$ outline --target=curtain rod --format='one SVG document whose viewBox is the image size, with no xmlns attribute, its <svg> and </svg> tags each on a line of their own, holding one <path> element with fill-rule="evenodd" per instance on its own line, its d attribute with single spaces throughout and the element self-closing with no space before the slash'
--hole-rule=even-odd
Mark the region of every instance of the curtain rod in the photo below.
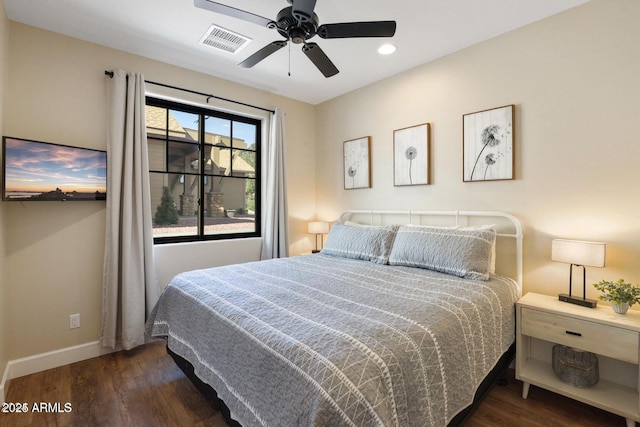
<svg viewBox="0 0 640 427">
<path fill-rule="evenodd" d="M 276 111 L 265 108 L 229 99 L 213 95 L 174 86 L 156 82 L 145 80 L 145 83 L 163 87 L 173 89 L 190 93 L 207 97 L 207 104 L 211 98 L 229 102 L 253 108 L 272 113 Z M 111 71 L 105 70 L 104 74 L 113 79 L 114 73 L 115 72 Z"/>
</svg>

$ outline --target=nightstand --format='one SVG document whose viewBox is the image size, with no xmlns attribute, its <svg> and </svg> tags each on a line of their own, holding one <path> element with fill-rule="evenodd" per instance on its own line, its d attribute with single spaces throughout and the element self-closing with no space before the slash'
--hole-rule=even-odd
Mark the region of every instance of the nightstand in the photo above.
<svg viewBox="0 0 640 427">
<path fill-rule="evenodd" d="M 593 309 L 558 301 L 557 297 L 528 293 L 516 303 L 516 378 L 524 382 L 522 396 L 526 400 L 531 384 L 540 387 L 622 416 L 626 418 L 628 427 L 634 427 L 640 419 L 639 373 L 640 313 L 631 310 L 625 315 L 615 314 L 609 306 L 599 306 Z M 551 348 L 555 343 L 565 345 L 598 354 L 600 369 L 600 381 L 590 388 L 578 388 L 562 381 L 553 373 Z"/>
</svg>

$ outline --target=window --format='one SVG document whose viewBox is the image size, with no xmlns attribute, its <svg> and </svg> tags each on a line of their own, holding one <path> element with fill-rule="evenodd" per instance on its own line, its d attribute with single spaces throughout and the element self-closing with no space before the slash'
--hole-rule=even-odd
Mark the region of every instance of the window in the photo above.
<svg viewBox="0 0 640 427">
<path fill-rule="evenodd" d="M 160 243 L 260 236 L 260 166 L 261 124 L 260 120 L 147 97 L 146 106 L 146 118 L 154 243 Z"/>
</svg>

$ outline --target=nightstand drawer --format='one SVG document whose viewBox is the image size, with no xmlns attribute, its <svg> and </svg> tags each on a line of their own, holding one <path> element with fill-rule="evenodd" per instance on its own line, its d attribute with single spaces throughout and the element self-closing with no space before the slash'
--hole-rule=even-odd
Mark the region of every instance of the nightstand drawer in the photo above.
<svg viewBox="0 0 640 427">
<path fill-rule="evenodd" d="M 632 363 L 638 364 L 639 333 L 630 330 L 609 326 L 598 323 L 521 307 L 521 328 L 522 334 L 552 342 L 566 345 Z"/>
</svg>

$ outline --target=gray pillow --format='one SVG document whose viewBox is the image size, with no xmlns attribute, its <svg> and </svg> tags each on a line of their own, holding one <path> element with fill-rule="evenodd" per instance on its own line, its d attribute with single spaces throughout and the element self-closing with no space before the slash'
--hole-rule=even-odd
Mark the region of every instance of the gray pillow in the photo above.
<svg viewBox="0 0 640 427">
<path fill-rule="evenodd" d="M 358 226 L 335 223 L 332 227 L 327 237 L 326 243 L 321 251 L 322 254 L 369 261 L 380 264 L 387 264 L 390 253 L 398 226 Z"/>
<path fill-rule="evenodd" d="M 470 279 L 481 280 L 488 280 L 491 264 L 492 250 L 496 237 L 495 229 L 469 229 L 415 226 L 408 226 L 402 226 L 398 229 L 389 260 L 390 265 L 408 266 L 428 269 Z"/>
</svg>

